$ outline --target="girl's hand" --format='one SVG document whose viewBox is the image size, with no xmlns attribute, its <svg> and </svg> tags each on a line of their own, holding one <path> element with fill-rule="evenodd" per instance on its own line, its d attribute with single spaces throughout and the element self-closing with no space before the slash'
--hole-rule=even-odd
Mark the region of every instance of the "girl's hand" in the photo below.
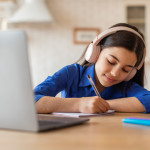
<svg viewBox="0 0 150 150">
<path fill-rule="evenodd" d="M 95 97 L 85 97 L 81 98 L 80 102 L 79 103 L 79 111 L 82 113 L 103 113 L 109 110 L 110 108 L 109 104 L 102 98 L 97 96 L 93 96 Z"/>
</svg>

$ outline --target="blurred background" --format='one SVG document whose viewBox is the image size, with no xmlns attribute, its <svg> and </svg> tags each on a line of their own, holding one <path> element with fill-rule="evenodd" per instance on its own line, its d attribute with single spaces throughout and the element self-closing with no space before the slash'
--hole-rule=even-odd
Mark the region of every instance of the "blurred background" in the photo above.
<svg viewBox="0 0 150 150">
<path fill-rule="evenodd" d="M 17 28 L 25 30 L 27 34 L 28 44 L 28 48 L 31 70 L 32 78 L 34 87 L 41 82 L 48 76 L 51 75 L 64 66 L 74 63 L 79 58 L 89 42 L 92 41 L 95 36 L 104 30 L 117 23 L 123 22 L 128 23 L 134 25 L 140 29 L 145 36 L 146 44 L 147 55 L 146 60 L 146 68 L 145 87 L 150 90 L 150 24 L 150 0 L 0 0 L 0 30 L 16 29 Z"/>
</svg>

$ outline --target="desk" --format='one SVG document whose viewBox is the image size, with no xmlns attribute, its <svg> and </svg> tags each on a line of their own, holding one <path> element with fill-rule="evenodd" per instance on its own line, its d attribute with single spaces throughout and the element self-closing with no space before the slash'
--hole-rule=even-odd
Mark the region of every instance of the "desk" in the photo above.
<svg viewBox="0 0 150 150">
<path fill-rule="evenodd" d="M 121 119 L 127 117 L 141 117 L 150 118 L 150 114 L 132 113 L 115 113 L 114 115 L 93 117 L 90 120 L 90 121 L 84 124 L 63 129 L 55 130 L 47 132 L 41 133 L 32 133 L 13 131 L 4 130 L 0 130 L 0 149 L 3 150 L 150 150 L 150 127 L 138 128 L 142 126 L 135 127 L 131 126 L 127 126 L 122 123 Z"/>
</svg>

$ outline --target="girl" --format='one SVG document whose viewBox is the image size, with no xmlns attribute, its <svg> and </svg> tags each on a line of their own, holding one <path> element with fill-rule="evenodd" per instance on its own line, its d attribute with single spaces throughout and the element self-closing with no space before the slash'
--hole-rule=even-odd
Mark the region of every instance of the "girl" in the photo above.
<svg viewBox="0 0 150 150">
<path fill-rule="evenodd" d="M 56 72 L 53 76 L 49 76 L 46 80 L 37 86 L 34 90 L 35 94 L 36 106 L 38 113 L 65 112 L 99 113 L 104 112 L 110 109 L 120 112 L 150 112 L 150 92 L 143 88 L 144 84 L 144 70 L 145 48 L 144 40 L 143 36 L 139 30 L 135 27 L 124 23 L 120 23 L 113 26 L 96 37 L 91 44 L 87 47 L 85 51 L 77 63 L 67 66 Z M 94 82 L 101 96 L 101 97 L 95 95 L 95 93 L 87 77 L 88 73 L 90 75 Z M 61 91 L 61 97 L 54 97 Z"/>
</svg>

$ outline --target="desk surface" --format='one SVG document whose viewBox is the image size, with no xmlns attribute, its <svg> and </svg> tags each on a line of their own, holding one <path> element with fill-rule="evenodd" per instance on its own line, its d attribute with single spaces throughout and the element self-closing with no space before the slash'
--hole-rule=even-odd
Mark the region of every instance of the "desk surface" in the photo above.
<svg viewBox="0 0 150 150">
<path fill-rule="evenodd" d="M 13 131 L 4 130 L 0 130 L 0 149 L 3 150 L 60 150 L 114 150 L 150 150 L 150 127 L 136 126 L 136 127 L 132 125 L 128 126 L 127 124 L 123 124 L 121 120 L 126 117 L 141 117 L 150 118 L 150 114 L 132 113 L 115 113 L 114 115 L 106 116 L 91 117 L 89 122 L 84 124 L 67 128 L 40 133 L 33 133 Z"/>
</svg>

